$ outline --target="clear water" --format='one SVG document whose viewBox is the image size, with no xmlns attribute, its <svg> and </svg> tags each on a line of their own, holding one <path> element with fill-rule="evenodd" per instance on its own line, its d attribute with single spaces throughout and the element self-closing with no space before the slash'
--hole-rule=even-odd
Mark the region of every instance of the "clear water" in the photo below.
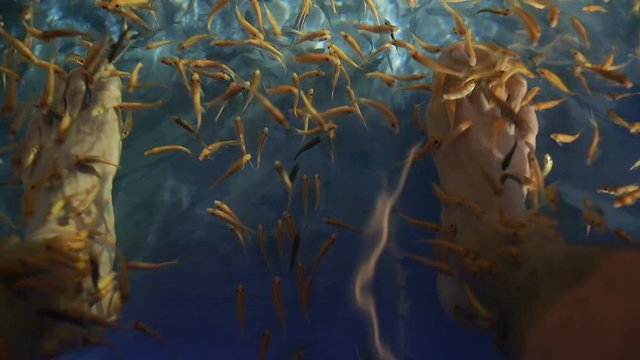
<svg viewBox="0 0 640 360">
<path fill-rule="evenodd" d="M 241 78 L 249 80 L 253 71 L 260 68 L 265 86 L 289 83 L 293 71 L 300 73 L 317 67 L 289 62 L 287 71 L 271 58 L 249 48 L 213 48 L 204 41 L 184 52 L 176 52 L 174 44 L 150 51 L 142 48 L 147 42 L 163 39 L 181 40 L 206 31 L 206 17 L 213 1 L 196 0 L 193 11 L 185 12 L 187 0 L 156 0 L 157 19 L 143 15 L 156 32 L 140 39 L 116 65 L 120 70 L 131 71 L 140 60 L 145 65 L 139 74 L 142 82 L 159 82 L 169 87 L 141 89 L 123 94 L 126 101 L 164 101 L 160 108 L 135 113 L 134 131 L 124 143 L 121 167 L 114 185 L 118 243 L 129 259 L 160 261 L 179 257 L 179 265 L 164 270 L 131 274 L 132 296 L 122 315 L 123 323 L 133 319 L 145 321 L 169 340 L 170 348 L 134 331 L 115 331 L 109 336 L 118 346 L 117 354 L 107 349 L 86 349 L 63 359 L 111 359 L 120 354 L 126 359 L 257 359 L 262 330 L 269 329 L 272 333 L 267 359 L 286 359 L 303 348 L 306 359 L 343 359 L 372 358 L 368 319 L 354 307 L 352 281 L 368 241 L 347 230 L 331 228 L 322 223 L 321 217 L 333 216 L 363 227 L 379 193 L 397 182 L 398 162 L 421 137 L 410 122 L 413 103 L 429 103 L 429 94 L 393 90 L 352 70 L 351 83 L 358 96 L 384 100 L 401 120 L 401 133 L 394 135 L 383 118 L 373 110 L 366 110 L 367 129 L 353 116 L 339 120 L 334 166 L 325 141 L 300 157 L 300 175 L 319 173 L 324 181 L 320 208 L 304 218 L 298 191 L 291 211 L 301 232 L 300 257 L 309 265 L 321 243 L 334 231 L 339 240 L 324 259 L 313 284 L 310 302 L 310 321 L 305 320 L 298 301 L 294 272 L 278 269 L 274 226 L 286 205 L 286 194 L 272 164 L 280 159 L 288 170 L 302 140 L 276 124 L 255 101 L 243 115 L 248 149 L 253 153 L 261 130 L 268 125 L 270 132 L 260 168 L 248 167 L 211 192 L 207 188 L 240 154 L 235 147 L 219 152 L 212 161 L 198 162 L 179 153 L 146 158 L 142 152 L 157 145 L 180 144 L 199 150 L 199 144 L 170 120 L 171 114 L 193 119 L 192 103 L 175 70 L 159 62 L 162 56 L 224 60 Z M 601 94 L 623 90 L 588 74 L 594 95 L 586 95 L 569 70 L 573 60 L 570 50 L 579 46 L 589 59 L 602 60 L 614 45 L 617 49 L 616 63 L 629 62 L 622 72 L 637 84 L 640 80 L 640 16 L 631 13 L 632 1 L 616 0 L 605 4 L 608 13 L 585 13 L 580 10 L 586 1 L 556 1 L 562 12 L 557 28 L 548 28 L 545 11 L 527 8 L 542 23 L 543 33 L 537 51 L 563 33 L 570 36 L 551 51 L 543 65 L 558 73 L 577 94 L 558 107 L 540 113 L 539 155 L 550 152 L 555 164 L 548 181 L 557 181 L 564 204 L 559 216 L 563 233 L 572 242 L 622 242 L 611 234 L 593 234 L 585 241 L 580 209 L 584 195 L 605 209 L 610 228 L 623 227 L 633 236 L 640 237 L 640 207 L 612 209 L 610 198 L 594 193 L 598 186 L 636 182 L 640 173 L 627 170 L 640 156 L 639 139 L 606 119 L 606 108 L 613 108 L 626 119 L 640 121 L 640 96 L 613 103 Z M 502 356 L 492 350 L 492 335 L 467 331 L 445 316 L 436 297 L 434 271 L 383 255 L 373 284 L 382 337 L 399 359 L 498 359 Z M 396 36 L 410 41 L 412 33 L 429 42 L 445 46 L 458 40 L 450 33 L 455 23 L 437 1 L 420 0 L 412 12 L 403 0 L 375 0 L 381 16 L 402 27 Z M 88 0 L 42 1 L 36 6 L 35 27 L 73 28 L 118 38 L 122 22 Z M 501 1 L 482 1 L 480 5 L 469 2 L 452 5 L 463 15 L 479 41 L 494 41 L 527 55 L 533 50 L 518 18 L 484 14 L 470 16 L 476 9 L 503 6 Z M 429 186 L 438 177 L 430 159 L 413 166 L 398 206 L 413 216 L 437 221 L 440 207 Z M 241 254 L 238 243 L 228 229 L 204 211 L 216 199 L 227 202 L 247 225 L 264 224 L 268 234 L 270 267 L 261 264 L 255 239 L 248 240 L 247 257 Z M 340 30 L 356 34 L 350 21 L 373 22 L 360 0 L 337 1 L 339 16 L 329 14 L 328 0 L 316 0 L 304 29 L 331 28 L 334 41 L 343 47 Z M 594 114 L 601 128 L 601 152 L 593 166 L 583 165 L 590 137 L 560 148 L 547 135 L 553 132 L 590 131 L 589 114 Z M 234 138 L 233 118 L 241 112 L 243 101 L 229 104 L 219 122 L 213 122 L 217 107 L 205 113 L 201 135 L 207 142 Z M 305 81 L 305 87 L 315 88 L 314 104 L 323 109 L 348 103 L 341 79 L 333 101 L 330 97 L 330 77 Z M 426 70 L 408 59 L 405 52 L 392 49 L 367 71 L 408 73 Z M 412 241 L 433 235 L 393 219 L 392 242 L 402 249 L 429 254 Z M 213 28 L 216 40 L 245 38 L 229 5 L 216 16 Z M 23 2 L 1 0 L 0 14 L 9 32 L 21 38 L 24 31 L 18 21 Z M 274 275 L 281 275 L 288 330 L 283 335 L 271 301 L 271 282 Z M 285 30 L 294 24 L 300 1 L 265 1 Z M 26 68 L 18 96 L 23 100 L 38 96 L 46 74 L 39 69 Z M 235 287 L 242 282 L 246 290 L 246 337 L 242 339 L 235 314 Z M 569 14 L 578 16 L 588 29 L 592 47 L 585 50 L 567 18 Z M 19 214 L 19 191 L 1 188 L 4 212 Z M 223 93 L 228 83 L 203 78 L 205 101 Z M 544 88 L 539 99 L 556 99 L 563 94 L 537 78 L 528 84 Z M 82 52 L 71 39 L 58 42 L 59 60 L 71 52 Z M 365 49 L 376 48 L 388 39 L 359 35 L 358 40 Z M 249 0 L 236 2 L 248 20 L 255 24 Z M 48 45 L 35 45 L 36 55 L 45 58 L 51 50 Z M 4 156 L 0 174 L 10 176 L 10 158 Z M 291 106 L 286 95 L 273 100 L 282 110 Z M 408 316 L 399 317 L 399 305 L 409 302 Z M 322 49 L 325 43 L 309 44 L 305 48 Z M 640 91 L 638 84 L 627 91 Z"/>
</svg>

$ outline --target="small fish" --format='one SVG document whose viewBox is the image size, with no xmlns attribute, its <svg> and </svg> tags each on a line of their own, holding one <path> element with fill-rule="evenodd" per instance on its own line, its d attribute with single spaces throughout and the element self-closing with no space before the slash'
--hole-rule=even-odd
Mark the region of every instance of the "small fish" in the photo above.
<svg viewBox="0 0 640 360">
<path fill-rule="evenodd" d="M 321 179 L 320 175 L 316 173 L 313 178 L 314 182 L 315 198 L 315 209 L 317 210 L 319 207 L 321 195 Z"/>
<path fill-rule="evenodd" d="M 326 41 L 331 39 L 330 31 L 326 29 L 322 29 L 309 32 L 303 32 L 293 29 L 289 30 L 299 36 L 299 38 L 285 49 L 288 50 L 304 42 L 316 40 L 317 41 Z"/>
<path fill-rule="evenodd" d="M 481 13 L 490 13 L 503 16 L 507 16 L 511 14 L 511 10 L 507 8 L 486 8 L 478 10 L 472 14 L 474 16 Z"/>
<path fill-rule="evenodd" d="M 132 270 L 155 270 L 162 269 L 178 264 L 178 259 L 174 259 L 169 261 L 154 263 L 138 261 L 126 261 L 126 265 L 127 269 Z"/>
<path fill-rule="evenodd" d="M 358 116 L 365 126 L 366 128 L 366 123 L 359 106 L 358 104 L 358 100 L 356 95 L 352 88 L 350 86 L 346 86 L 346 91 L 351 103 L 351 104 L 355 109 Z"/>
<path fill-rule="evenodd" d="M 217 151 L 227 146 L 234 145 L 238 144 L 237 140 L 223 140 L 208 145 L 204 147 L 198 157 L 199 160 L 201 161 L 215 153 Z"/>
<path fill-rule="evenodd" d="M 585 12 L 601 12 L 606 13 L 607 11 L 607 9 L 603 6 L 602 5 L 590 4 L 591 5 L 586 5 L 582 7 L 582 10 Z"/>
<path fill-rule="evenodd" d="M 267 251 L 266 236 L 265 234 L 263 225 L 258 225 L 257 229 L 256 238 L 257 244 L 258 242 L 260 256 L 262 261 L 265 265 L 268 265 Z"/>
<path fill-rule="evenodd" d="M 211 8 L 211 9 L 207 17 L 207 29 L 210 30 L 212 25 L 212 23 L 217 13 L 221 11 L 224 6 L 230 1 L 228 0 L 218 0 Z"/>
<path fill-rule="evenodd" d="M 322 129 L 327 130 L 327 123 L 312 104 L 313 89 L 309 89 L 308 93 L 305 94 L 300 91 L 300 96 L 302 99 L 306 110 Z"/>
<path fill-rule="evenodd" d="M 235 11 L 236 17 L 241 26 L 243 27 L 249 36 L 249 37 L 264 40 L 264 35 L 248 21 L 244 18 L 236 4 Z"/>
<path fill-rule="evenodd" d="M 317 69 L 315 70 L 311 70 L 300 74 L 298 78 L 299 82 L 309 78 L 314 78 L 323 77 L 327 74 L 323 71 Z"/>
<path fill-rule="evenodd" d="M 395 43 L 396 39 L 395 34 L 396 33 L 392 32 L 389 34 L 391 39 L 392 39 L 392 43 Z M 390 20 L 386 19 L 384 19 L 384 25 L 390 26 L 394 26 L 393 25 Z"/>
<path fill-rule="evenodd" d="M 197 140 L 204 144 L 204 143 L 200 136 L 196 131 L 191 124 L 189 124 L 186 120 L 181 117 L 173 115 L 171 118 L 174 123 L 181 127 L 188 132 L 196 137 Z"/>
<path fill-rule="evenodd" d="M 290 360 L 302 360 L 304 355 L 304 350 L 300 350 L 293 354 Z M 335 11 L 335 7 L 334 0 L 331 0 L 332 3 L 334 7 L 334 11 Z"/>
<path fill-rule="evenodd" d="M 348 44 L 361 59 L 367 64 L 368 60 L 355 38 L 346 32 L 345 33 L 344 31 L 340 33 L 342 37 L 346 44 Z"/>
<path fill-rule="evenodd" d="M 590 43 L 587 31 L 583 24 L 582 24 L 578 18 L 574 16 L 570 16 L 569 19 L 572 25 L 578 33 L 583 41 L 586 47 L 586 48 L 590 48 Z"/>
<path fill-rule="evenodd" d="M 242 336 L 244 336 L 245 330 L 244 306 L 245 289 L 243 284 L 238 284 L 236 288 L 236 306 L 237 318 Z"/>
<path fill-rule="evenodd" d="M 448 101 L 461 99 L 466 97 L 472 93 L 475 88 L 476 84 L 474 81 L 468 81 L 460 84 L 459 88 L 455 89 L 451 92 L 442 94 L 442 101 Z"/>
<path fill-rule="evenodd" d="M 454 33 L 462 37 L 466 36 L 466 32 L 467 30 L 464 21 L 461 15 L 446 2 L 441 2 L 441 3 L 453 18 L 456 25 L 455 30 L 454 28 Z"/>
<path fill-rule="evenodd" d="M 268 138 L 269 132 L 269 131 L 268 127 L 265 127 L 261 132 L 258 141 L 256 153 L 257 160 L 256 161 L 256 167 L 259 168 L 264 147 Z"/>
<path fill-rule="evenodd" d="M 17 81 L 20 82 L 22 81 L 22 77 L 17 73 L 13 70 L 9 68 L 2 66 L 0 66 L 0 72 L 1 72 L 8 75 L 12 77 Z"/>
<path fill-rule="evenodd" d="M 134 90 L 138 83 L 138 75 L 140 70 L 143 66 L 143 62 L 138 62 L 131 73 L 128 84 L 127 85 L 127 91 L 130 93 Z"/>
<path fill-rule="evenodd" d="M 198 34 L 192 36 L 178 44 L 177 47 L 178 50 L 185 50 L 195 45 L 196 43 L 212 36 L 211 34 Z"/>
<path fill-rule="evenodd" d="M 47 70 L 47 81 L 40 100 L 39 105 L 43 109 L 48 107 L 52 103 L 54 94 L 55 81 L 56 75 L 55 77 L 55 72 L 53 67 L 49 67 Z"/>
<path fill-rule="evenodd" d="M 595 73 L 624 87 L 628 89 L 633 87 L 633 82 L 624 75 L 624 74 L 610 70 L 603 69 L 598 65 L 594 65 L 584 64 L 585 68 Z"/>
<path fill-rule="evenodd" d="M 294 262 L 296 258 L 298 255 L 300 244 L 300 236 L 299 232 L 296 232 L 294 237 L 293 239 L 292 250 L 290 260 L 290 271 L 294 270 L 293 269 Z"/>
<path fill-rule="evenodd" d="M 288 197 L 287 208 L 289 208 L 291 204 L 293 194 L 293 190 L 291 181 L 290 181 L 287 173 L 284 168 L 284 167 L 280 161 L 276 160 L 274 163 L 274 167 L 277 172 L 281 178 L 284 184 L 287 191 Z"/>
<path fill-rule="evenodd" d="M 158 100 L 158 101 L 152 103 L 132 102 L 125 102 L 114 105 L 114 108 L 118 109 L 127 110 L 144 110 L 149 109 L 160 106 L 162 104 L 162 100 Z"/>
<path fill-rule="evenodd" d="M 465 44 L 464 48 L 468 59 L 468 63 L 471 67 L 475 66 L 477 62 L 477 58 L 473 43 L 473 40 L 472 29 L 468 29 L 465 35 L 464 40 L 465 40 L 464 44 Z"/>
<path fill-rule="evenodd" d="M 505 156 L 503 160 L 501 165 L 501 169 L 504 171 L 505 170 L 509 167 L 514 154 L 518 144 L 518 140 L 516 139 L 513 144 L 511 149 L 509 151 Z"/>
<path fill-rule="evenodd" d="M 294 156 L 293 160 L 295 161 L 304 152 L 309 150 L 320 143 L 322 141 L 322 137 L 321 136 L 317 136 L 309 140 L 304 144 L 302 146 L 296 153 Z"/>
<path fill-rule="evenodd" d="M 237 142 L 240 147 L 243 154 L 244 155 L 248 154 L 247 153 L 246 146 L 245 142 L 244 127 L 241 116 L 236 116 L 235 120 L 234 121 L 235 126 L 236 138 Z"/>
<path fill-rule="evenodd" d="M 307 216 L 308 202 L 308 176 L 309 175 L 305 174 L 302 176 L 301 185 L 302 199 L 304 212 L 305 216 Z"/>
<path fill-rule="evenodd" d="M 549 184 L 545 189 L 545 197 L 548 202 L 551 206 L 554 211 L 558 210 L 560 199 L 559 201 L 559 196 L 556 182 Z"/>
<path fill-rule="evenodd" d="M 559 145 L 562 146 L 562 144 L 569 144 L 577 140 L 580 136 L 582 132 L 582 129 L 575 134 L 573 135 L 569 134 L 557 133 L 553 133 L 549 136 Z"/>
<path fill-rule="evenodd" d="M 370 61 L 377 58 L 378 56 L 388 50 L 394 44 L 390 43 L 385 43 L 382 45 L 368 56 L 368 61 Z M 387 60 L 388 58 L 388 53 L 384 55 L 387 55 Z"/>
<path fill-rule="evenodd" d="M 228 74 L 224 72 L 208 71 L 203 69 L 197 68 L 190 69 L 194 72 L 199 74 L 199 75 L 207 77 L 212 79 L 228 81 L 232 80 L 231 76 Z"/>
<path fill-rule="evenodd" d="M 389 87 L 395 87 L 396 85 L 396 79 L 392 76 L 389 74 L 378 72 L 371 72 L 366 74 L 366 77 L 371 78 L 376 78 L 381 80 Z"/>
<path fill-rule="evenodd" d="M 267 330 L 263 331 L 262 336 L 260 347 L 259 356 L 259 360 L 265 360 L 266 358 L 266 354 L 268 349 L 271 336 L 271 335 L 270 331 Z"/>
<path fill-rule="evenodd" d="M 291 170 L 289 172 L 288 176 L 291 183 L 293 183 L 295 180 L 299 171 L 300 165 L 299 167 L 299 163 L 295 163 Z"/>
<path fill-rule="evenodd" d="M 268 7 L 267 6 L 266 2 L 263 2 L 264 5 L 267 18 L 268 21 L 271 26 L 273 32 L 276 39 L 281 39 L 283 35 L 280 27 L 278 22 L 272 14 Z"/>
<path fill-rule="evenodd" d="M 192 68 L 199 68 L 203 67 L 207 68 L 211 67 L 212 68 L 216 68 L 226 72 L 233 78 L 235 77 L 235 72 L 229 66 L 222 62 L 214 60 L 208 59 L 194 59 L 184 60 L 176 58 L 171 59 L 167 58 L 161 58 L 161 61 L 166 62 L 164 61 L 169 61 L 168 64 L 172 64 L 177 60 L 184 65 L 188 64 Z"/>
<path fill-rule="evenodd" d="M 166 145 L 162 146 L 158 146 L 144 152 L 144 155 L 148 156 L 149 155 L 153 155 L 158 154 L 169 151 L 181 151 L 190 155 L 193 155 L 191 151 L 187 148 L 183 146 L 179 145 Z"/>
<path fill-rule="evenodd" d="M 363 23 L 354 22 L 354 26 L 358 28 L 362 32 L 370 32 L 376 34 L 389 34 L 397 31 L 400 29 L 399 26 L 385 25 L 374 25 Z"/>
<path fill-rule="evenodd" d="M 200 78 L 198 73 L 193 73 L 191 81 L 191 93 L 192 99 L 196 120 L 196 126 L 195 130 L 197 134 L 198 133 L 202 123 L 202 118 L 203 110 L 201 102 L 201 99 L 204 94 L 202 91 Z"/>
<path fill-rule="evenodd" d="M 229 226 L 229 228 L 230 232 L 234 234 L 234 235 L 237 239 L 240 245 L 241 251 L 243 255 L 246 255 L 245 248 L 246 250 L 246 242 L 244 237 L 242 233 L 237 227 L 233 226 Z"/>
<path fill-rule="evenodd" d="M 463 289 L 465 297 L 471 308 L 473 313 L 480 319 L 489 323 L 495 322 L 497 318 L 495 314 L 491 313 L 480 301 L 467 283 L 463 283 Z"/>
<path fill-rule="evenodd" d="M 600 141 L 600 137 L 599 128 L 596 121 L 594 120 L 592 114 L 589 119 L 592 124 L 594 128 L 594 132 L 591 144 L 590 145 L 587 153 L 587 157 L 586 161 L 587 165 L 591 165 L 594 160 L 596 155 L 598 151 L 598 146 Z"/>
<path fill-rule="evenodd" d="M 634 240 L 624 229 L 620 228 L 616 228 L 615 230 L 614 228 L 614 234 L 619 237 L 625 241 L 629 243 L 631 243 L 635 242 Z"/>
<path fill-rule="evenodd" d="M 303 311 L 308 321 L 309 319 L 309 304 L 310 294 L 312 283 L 313 277 L 314 276 L 310 275 L 305 282 L 303 287 L 302 294 L 302 299 L 301 299 Z"/>
<path fill-rule="evenodd" d="M 616 200 L 613 204 L 614 208 L 619 208 L 625 206 L 631 206 L 637 202 L 640 198 L 640 189 L 637 190 L 633 191 L 632 191 L 621 196 L 617 199 Z"/>
<path fill-rule="evenodd" d="M 250 86 L 248 90 L 248 92 L 247 99 L 243 108 L 243 113 L 247 108 L 253 99 L 256 93 L 261 81 L 261 73 L 259 69 L 258 69 L 254 71 L 252 79 L 250 82 Z"/>
<path fill-rule="evenodd" d="M 359 101 L 374 108 L 383 114 L 389 123 L 395 134 L 399 133 L 399 120 L 395 115 L 385 104 L 378 100 L 365 98 L 360 97 Z"/>
<path fill-rule="evenodd" d="M 176 41 L 174 40 L 159 40 L 151 43 L 149 43 L 143 47 L 147 50 L 153 49 L 170 44 L 174 43 Z"/>
<path fill-rule="evenodd" d="M 422 65 L 430 69 L 434 72 L 438 72 L 456 77 L 457 78 L 464 78 L 463 74 L 455 70 L 441 64 L 434 60 L 433 60 L 428 57 L 421 54 L 417 51 L 410 51 L 409 53 L 412 59 L 416 61 Z"/>
<path fill-rule="evenodd" d="M 536 111 L 540 111 L 550 109 L 555 107 L 563 103 L 566 99 L 567 98 L 562 98 L 558 99 L 540 102 L 533 104 L 531 104 L 531 107 Z"/>
<path fill-rule="evenodd" d="M 225 103 L 241 93 L 245 90 L 250 87 L 249 82 L 238 83 L 230 83 L 226 90 L 223 94 L 204 104 L 206 108 L 219 105 L 223 105 L 223 108 Z"/>
<path fill-rule="evenodd" d="M 331 63 L 336 63 L 340 60 L 336 55 L 321 53 L 304 53 L 306 54 L 297 55 L 293 57 L 294 62 L 309 64 L 317 64 L 319 65 Z"/>
<path fill-rule="evenodd" d="M 551 171 L 553 167 L 553 160 L 550 154 L 545 154 L 543 160 L 543 166 L 542 173 L 545 178 Z"/>
<path fill-rule="evenodd" d="M 513 6 L 513 10 L 516 14 L 523 22 L 529 34 L 531 41 L 532 46 L 537 46 L 539 40 L 541 35 L 541 30 L 540 26 L 536 20 L 535 17 L 518 5 Z"/>
<path fill-rule="evenodd" d="M 278 219 L 276 223 L 276 238 L 278 253 L 279 258 L 281 265 L 284 260 L 285 251 L 284 234 L 284 223 L 283 219 Z"/>
<path fill-rule="evenodd" d="M 530 103 L 533 98 L 538 95 L 541 89 L 540 87 L 532 87 L 523 98 L 521 102 L 522 105 L 520 106 L 524 106 Z"/>
<path fill-rule="evenodd" d="M 553 85 L 562 91 L 568 94 L 573 95 L 573 93 L 567 86 L 556 74 L 549 70 L 544 68 L 538 68 L 538 73 L 542 76 Z"/>
<path fill-rule="evenodd" d="M 313 0 L 302 0 L 301 2 L 299 11 L 297 16 L 296 19 L 294 28 L 298 30 L 299 30 L 303 27 L 307 17 L 313 5 Z"/>
<path fill-rule="evenodd" d="M 126 260 L 123 254 L 120 249 L 116 247 L 116 253 L 119 259 L 119 270 L 118 287 L 120 302 L 123 305 L 127 303 L 130 295 L 129 282 L 128 268 L 126 265 Z"/>
<path fill-rule="evenodd" d="M 133 321 L 129 324 L 133 329 L 137 330 L 144 334 L 149 336 L 163 343 L 164 344 L 168 344 L 168 342 L 159 332 L 152 328 L 148 325 L 140 321 Z"/>
<path fill-rule="evenodd" d="M 435 270 L 442 274 L 453 276 L 454 272 L 453 268 L 448 264 L 421 256 L 408 253 L 401 253 L 401 256 L 415 261 L 422 265 L 426 266 Z"/>
<path fill-rule="evenodd" d="M 247 163 L 251 160 L 251 154 L 246 154 L 234 162 L 223 174 L 223 175 L 219 178 L 210 186 L 209 190 L 213 190 L 216 187 L 226 179 L 231 176 L 243 169 Z"/>
<path fill-rule="evenodd" d="M 559 19 L 560 9 L 559 7 L 554 5 L 553 3 L 549 3 L 549 23 L 551 28 L 555 28 L 557 25 Z"/>
<path fill-rule="evenodd" d="M 371 12 L 375 19 L 377 24 L 380 24 L 380 20 L 378 11 L 376 6 L 374 0 L 364 0 L 364 2 L 367 7 Z"/>
<path fill-rule="evenodd" d="M 327 43 L 327 47 L 332 55 L 333 54 L 336 56 L 341 60 L 358 69 L 361 69 L 360 65 L 359 65 L 341 49 L 336 44 L 332 43 Z M 301 77 L 302 79 L 302 74 Z"/>
<path fill-rule="evenodd" d="M 443 50 L 441 46 L 432 45 L 424 41 L 418 37 L 414 34 L 412 34 L 413 39 L 418 43 L 418 45 L 426 51 L 433 54 L 439 53 Z"/>
<path fill-rule="evenodd" d="M 608 93 L 606 94 L 607 98 L 612 99 L 610 100 L 616 101 L 629 97 L 633 96 L 637 96 L 640 95 L 640 92 L 634 92 L 632 93 L 623 93 L 619 94 L 613 93 Z"/>
<path fill-rule="evenodd" d="M 401 212 L 398 212 L 399 216 L 404 220 L 412 224 L 419 226 L 428 230 L 437 232 L 440 231 L 440 226 L 439 224 L 423 220 L 418 219 L 407 215 Z"/>
<path fill-rule="evenodd" d="M 280 277 L 276 276 L 272 282 L 272 293 L 274 306 L 282 327 L 283 333 L 286 333 L 286 316 L 282 296 L 281 282 Z"/>
<path fill-rule="evenodd" d="M 286 117 L 279 108 L 274 105 L 263 95 L 256 91 L 256 97 L 261 104 L 265 109 L 283 128 L 288 129 L 290 126 L 289 122 Z"/>
<path fill-rule="evenodd" d="M 33 53 L 29 47 L 26 44 L 14 37 L 3 28 L 0 22 L 0 36 L 5 39 L 6 42 L 19 53 L 31 62 L 36 63 L 40 61 Z"/>
<path fill-rule="evenodd" d="M 311 275 L 315 274 L 316 271 L 322 259 L 330 249 L 335 243 L 337 239 L 337 238 L 336 234 L 331 234 L 322 244 L 318 252 L 314 258 L 313 264 L 312 266 Z"/>
<path fill-rule="evenodd" d="M 361 232 L 362 230 L 356 226 L 352 225 L 340 220 L 333 217 L 327 217 L 329 216 L 322 218 L 322 221 L 327 224 L 340 227 L 351 230 L 355 232 Z"/>
</svg>

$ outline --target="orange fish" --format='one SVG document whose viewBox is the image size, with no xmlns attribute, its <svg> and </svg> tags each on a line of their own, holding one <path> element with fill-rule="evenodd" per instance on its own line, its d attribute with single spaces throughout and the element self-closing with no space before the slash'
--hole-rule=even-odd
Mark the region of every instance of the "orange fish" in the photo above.
<svg viewBox="0 0 640 360">
<path fill-rule="evenodd" d="M 244 303 L 245 289 L 243 284 L 238 284 L 236 288 L 236 302 L 237 318 L 240 328 L 242 334 L 244 337 L 245 328 L 244 307 Z"/>
<path fill-rule="evenodd" d="M 282 327 L 283 333 L 286 333 L 286 316 L 282 296 L 281 282 L 280 277 L 276 276 L 272 282 L 273 287 L 272 288 L 272 293 L 274 306 Z"/>
</svg>

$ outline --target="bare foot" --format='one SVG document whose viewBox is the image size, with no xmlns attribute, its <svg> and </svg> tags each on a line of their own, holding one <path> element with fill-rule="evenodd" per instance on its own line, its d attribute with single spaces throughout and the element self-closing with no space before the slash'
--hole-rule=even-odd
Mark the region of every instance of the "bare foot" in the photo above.
<svg viewBox="0 0 640 360">
<path fill-rule="evenodd" d="M 505 76 L 517 63 L 495 49 L 476 47 L 478 62 L 472 72 L 498 71 L 490 81 L 479 80 L 472 92 L 448 101 L 442 99 L 461 93 L 462 80 L 450 75 L 434 74 L 433 96 L 429 106 L 427 124 L 429 136 L 443 140 L 433 155 L 438 172 L 440 186 L 450 199 L 442 200 L 441 227 L 454 230 L 441 236 L 466 248 L 470 255 L 438 259 L 449 263 L 456 270 L 453 276 L 439 274 L 438 279 L 438 294 L 444 310 L 464 325 L 497 331 L 509 358 L 522 358 L 528 352 L 526 359 L 553 358 L 586 358 L 584 353 L 572 350 L 591 337 L 600 337 L 590 348 L 597 358 L 612 358 L 603 354 L 607 351 L 621 359 L 636 359 L 640 357 L 625 341 L 638 332 L 639 310 L 629 317 L 640 294 L 635 294 L 632 303 L 624 299 L 624 286 L 640 281 L 640 253 L 622 254 L 610 248 L 566 245 L 555 229 L 554 219 L 532 217 L 537 209 L 527 209 L 526 198 L 530 189 L 541 190 L 542 178 L 536 172 L 535 153 L 538 124 L 536 114 L 529 105 L 522 103 L 528 88 L 525 79 L 521 75 Z M 468 76 L 471 72 L 462 44 L 456 44 L 445 50 L 438 62 Z M 596 330 L 578 332 L 577 328 L 585 326 L 594 329 L 602 328 L 614 335 L 598 336 Z M 611 278 L 617 274 L 629 275 L 624 283 Z M 616 307 L 608 312 L 598 309 Z M 563 342 L 570 335 L 572 342 Z"/>
</svg>

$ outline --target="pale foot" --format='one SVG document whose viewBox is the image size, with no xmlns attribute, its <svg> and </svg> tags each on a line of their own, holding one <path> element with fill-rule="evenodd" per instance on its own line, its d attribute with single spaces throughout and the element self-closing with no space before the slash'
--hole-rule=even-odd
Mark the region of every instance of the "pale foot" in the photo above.
<svg viewBox="0 0 640 360">
<path fill-rule="evenodd" d="M 85 75 L 81 68 L 76 68 L 67 75 L 57 77 L 53 103 L 44 111 L 35 108 L 25 137 L 20 143 L 14 162 L 17 177 L 22 181 L 24 188 L 23 202 L 25 227 L 25 240 L 1 243 L 0 262 L 0 325 L 0 359 L 39 359 L 53 357 L 96 341 L 104 331 L 103 327 L 90 324 L 81 318 L 91 315 L 107 323 L 117 318 L 120 310 L 117 280 L 112 268 L 115 254 L 115 222 L 112 201 L 112 183 L 119 163 L 121 151 L 121 126 L 113 106 L 121 101 L 121 80 L 117 77 L 96 76 L 90 94 L 86 92 Z M 32 162 L 26 160 L 35 148 L 38 152 Z M 107 72 L 115 69 L 111 64 L 99 67 Z M 75 317 L 64 314 L 71 311 Z M 63 124 L 69 119 L 68 128 Z"/>
<path fill-rule="evenodd" d="M 535 152 L 538 121 L 533 109 L 522 102 L 527 90 L 526 80 L 517 74 L 499 85 L 479 82 L 471 94 L 446 104 L 442 94 L 452 94 L 460 89 L 460 79 L 436 74 L 434 78 L 434 91 L 427 115 L 428 136 L 443 138 L 442 146 L 432 155 L 438 171 L 440 188 L 455 200 L 448 204 L 444 200 L 441 213 L 442 237 L 465 247 L 472 255 L 463 257 L 450 253 L 437 259 L 448 262 L 456 270 L 453 276 L 439 274 L 438 279 L 438 295 L 445 311 L 465 326 L 496 332 L 499 346 L 511 358 L 522 358 L 525 341 L 534 325 L 562 293 L 587 277 L 614 250 L 596 247 L 567 246 L 556 230 L 554 218 L 534 217 L 527 205 L 527 183 L 534 189 L 535 169 L 531 167 L 531 156 Z M 438 62 L 458 71 L 470 73 L 462 45 L 458 44 L 445 50 Z M 499 62 L 501 70 L 509 70 L 513 64 L 510 60 L 502 62 L 499 53 L 477 48 L 478 63 L 474 69 L 494 70 Z M 459 135 L 452 136 L 464 121 L 471 121 L 471 126 Z M 511 152 L 511 160 L 505 160 Z M 503 101 L 500 107 L 496 101 Z"/>
</svg>

